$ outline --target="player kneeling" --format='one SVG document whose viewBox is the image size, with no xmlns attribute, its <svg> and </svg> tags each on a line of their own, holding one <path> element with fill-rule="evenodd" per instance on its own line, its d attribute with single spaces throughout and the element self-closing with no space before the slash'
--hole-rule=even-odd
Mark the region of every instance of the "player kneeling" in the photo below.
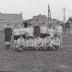
<svg viewBox="0 0 72 72">
<path fill-rule="evenodd" d="M 38 36 L 38 37 L 34 39 L 34 46 L 36 50 L 42 50 L 42 45 L 43 39 Z"/>
<path fill-rule="evenodd" d="M 51 38 L 49 33 L 46 38 L 45 36 L 45 38 L 43 42 L 45 43 L 43 43 L 45 47 L 44 46 L 45 50 L 50 50 L 51 48 L 51 43 L 50 45 L 51 41 Z"/>
<path fill-rule="evenodd" d="M 57 50 L 60 46 L 60 40 L 58 36 L 56 35 L 54 35 L 54 37 L 51 41 L 52 46 L 53 50 Z"/>
<path fill-rule="evenodd" d="M 29 36 L 26 41 L 26 46 L 27 50 L 33 50 L 34 48 L 33 43 L 34 41 L 32 36 Z"/>
<path fill-rule="evenodd" d="M 25 45 L 25 41 L 23 37 L 21 36 L 20 36 L 17 41 L 16 44 L 16 50 L 21 51 L 24 49 Z"/>
</svg>

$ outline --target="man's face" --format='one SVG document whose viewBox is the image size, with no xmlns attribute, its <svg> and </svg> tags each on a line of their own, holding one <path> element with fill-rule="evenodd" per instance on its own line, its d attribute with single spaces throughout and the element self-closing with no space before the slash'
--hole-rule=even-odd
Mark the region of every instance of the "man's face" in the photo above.
<svg viewBox="0 0 72 72">
<path fill-rule="evenodd" d="M 52 29 L 52 26 L 50 26 L 50 29 Z"/>
<path fill-rule="evenodd" d="M 7 27 L 10 28 L 10 25 L 8 23 Z"/>
<path fill-rule="evenodd" d="M 23 39 L 21 35 L 20 39 Z"/>
</svg>

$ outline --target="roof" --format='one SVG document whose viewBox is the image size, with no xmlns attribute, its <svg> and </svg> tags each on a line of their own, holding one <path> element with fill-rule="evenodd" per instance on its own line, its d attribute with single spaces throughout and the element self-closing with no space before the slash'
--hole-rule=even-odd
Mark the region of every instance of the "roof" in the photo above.
<svg viewBox="0 0 72 72">
<path fill-rule="evenodd" d="M 31 23 L 32 19 L 26 19 L 28 20 L 24 20 L 23 22 Z"/>
<path fill-rule="evenodd" d="M 19 21 L 23 21 L 22 14 L 4 14 L 0 13 L 0 21 L 16 21 L 14 22 Z"/>
</svg>

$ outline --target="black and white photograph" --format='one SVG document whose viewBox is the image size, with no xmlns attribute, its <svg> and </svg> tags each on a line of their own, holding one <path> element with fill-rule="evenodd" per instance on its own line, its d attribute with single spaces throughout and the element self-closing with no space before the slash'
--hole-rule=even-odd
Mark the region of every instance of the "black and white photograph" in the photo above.
<svg viewBox="0 0 72 72">
<path fill-rule="evenodd" d="M 0 0 L 0 72 L 72 72 L 72 1 L 70 0 Z"/>
</svg>

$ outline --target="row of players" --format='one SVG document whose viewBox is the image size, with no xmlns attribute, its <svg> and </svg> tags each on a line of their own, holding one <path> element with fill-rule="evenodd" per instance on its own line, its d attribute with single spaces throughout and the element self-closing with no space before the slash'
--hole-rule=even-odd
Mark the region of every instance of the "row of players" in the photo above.
<svg viewBox="0 0 72 72">
<path fill-rule="evenodd" d="M 9 23 L 8 25 L 7 23 L 7 27 L 4 29 L 5 35 L 5 41 L 6 49 L 9 49 L 10 48 L 11 40 L 11 36 L 14 36 L 14 46 L 17 47 L 23 46 L 26 47 L 36 47 L 34 48 L 42 47 L 46 48 L 48 42 L 50 44 L 48 44 L 51 48 L 54 44 L 54 46 L 59 46 L 61 44 L 62 46 L 61 42 L 62 44 L 62 34 L 63 30 L 62 32 L 62 27 L 58 25 L 54 28 L 51 26 L 50 25 L 47 29 L 47 34 L 46 32 L 46 28 L 44 26 L 40 29 L 42 29 L 40 33 L 40 36 L 39 36 L 35 38 L 33 32 L 34 34 L 34 28 L 33 27 L 29 28 L 30 27 L 26 28 L 23 28 L 18 26 L 14 28 L 11 28 Z"/>
<path fill-rule="evenodd" d="M 25 36 L 20 35 L 17 40 L 16 39 L 14 45 L 15 43 L 14 47 L 15 45 L 15 49 L 22 49 L 20 50 L 27 49 L 32 49 L 32 48 L 37 50 L 40 49 L 45 49 L 43 50 L 50 49 L 54 49 L 52 50 L 57 49 L 59 48 L 61 43 L 59 42 L 61 42 L 60 39 L 56 33 L 54 36 L 55 37 L 50 37 L 50 34 L 47 34 L 46 37 L 43 38 L 39 36 L 35 38 L 31 36 L 29 36 L 25 38 L 23 37 Z"/>
</svg>

